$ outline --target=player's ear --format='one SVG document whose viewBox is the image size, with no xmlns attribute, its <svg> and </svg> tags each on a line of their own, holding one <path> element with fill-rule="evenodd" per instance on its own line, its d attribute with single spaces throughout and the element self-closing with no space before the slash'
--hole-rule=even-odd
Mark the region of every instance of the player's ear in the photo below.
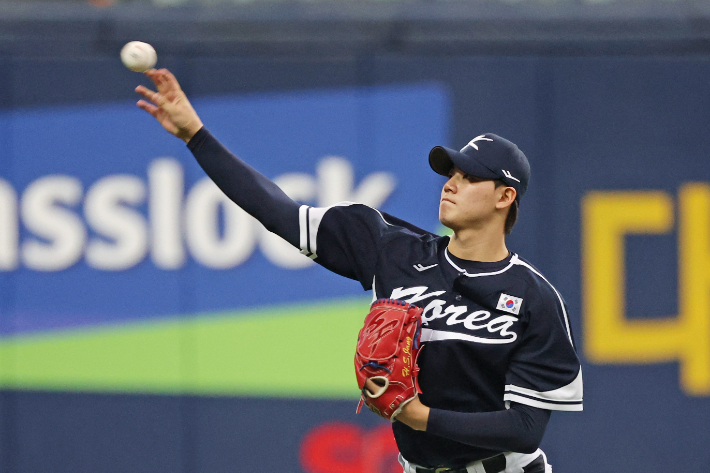
<svg viewBox="0 0 710 473">
<path fill-rule="evenodd" d="M 498 201 L 495 208 L 504 209 L 510 206 L 516 200 L 517 192 L 514 187 L 502 186 L 498 188 L 503 192 L 500 193 Z"/>
</svg>

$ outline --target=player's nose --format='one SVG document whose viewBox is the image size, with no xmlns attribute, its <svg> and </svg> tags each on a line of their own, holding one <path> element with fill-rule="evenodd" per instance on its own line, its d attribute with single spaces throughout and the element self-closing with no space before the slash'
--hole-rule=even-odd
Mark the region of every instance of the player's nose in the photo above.
<svg viewBox="0 0 710 473">
<path fill-rule="evenodd" d="M 450 192 L 455 193 L 456 191 L 456 174 L 455 174 L 450 177 L 444 185 L 443 190 L 445 192 Z"/>
</svg>

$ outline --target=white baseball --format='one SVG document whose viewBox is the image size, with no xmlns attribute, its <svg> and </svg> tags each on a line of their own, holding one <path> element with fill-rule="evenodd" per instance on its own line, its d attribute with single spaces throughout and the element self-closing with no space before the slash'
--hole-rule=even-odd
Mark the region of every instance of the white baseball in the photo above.
<svg viewBox="0 0 710 473">
<path fill-rule="evenodd" d="M 155 50 L 150 44 L 138 41 L 131 41 L 122 48 L 120 55 L 123 64 L 129 69 L 136 72 L 143 72 L 154 67 L 157 61 L 157 55 Z"/>
</svg>

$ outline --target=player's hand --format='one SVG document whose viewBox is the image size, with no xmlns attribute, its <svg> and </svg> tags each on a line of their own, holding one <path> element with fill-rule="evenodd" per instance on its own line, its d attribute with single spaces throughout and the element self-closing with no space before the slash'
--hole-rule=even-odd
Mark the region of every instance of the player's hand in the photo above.
<svg viewBox="0 0 710 473">
<path fill-rule="evenodd" d="M 426 431 L 430 409 L 430 408 L 421 403 L 418 396 L 417 396 L 405 405 L 400 413 L 397 415 L 396 420 L 405 424 L 415 430 Z"/>
<path fill-rule="evenodd" d="M 404 406 L 401 412 L 396 416 L 395 420 L 403 423 L 416 430 L 420 430 L 425 431 L 427 425 L 430 408 L 422 404 L 418 396 L 416 396 Z M 365 388 L 374 394 L 382 388 L 370 379 L 365 380 Z"/>
<path fill-rule="evenodd" d="M 134 90 L 146 100 L 138 100 L 137 106 L 149 113 L 169 132 L 187 143 L 203 125 L 199 117 L 185 95 L 173 74 L 166 69 L 150 69 L 144 73 L 153 81 L 157 89 L 157 93 L 141 85 Z"/>
</svg>

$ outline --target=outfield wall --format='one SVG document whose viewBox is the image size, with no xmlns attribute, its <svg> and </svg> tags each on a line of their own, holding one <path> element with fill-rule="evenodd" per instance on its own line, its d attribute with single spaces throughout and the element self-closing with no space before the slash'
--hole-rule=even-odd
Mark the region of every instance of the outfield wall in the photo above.
<svg viewBox="0 0 710 473">
<path fill-rule="evenodd" d="M 75 59 L 0 59 L 2 108 L 0 121 L 0 469 L 10 472 L 174 472 L 281 471 L 310 473 L 396 471 L 387 425 L 368 413 L 355 416 L 357 392 L 350 362 L 355 335 L 370 299 L 357 283 L 332 275 L 278 241 L 217 193 L 184 147 L 134 106 L 132 89 L 142 80 L 109 56 Z M 441 231 L 435 215 L 442 179 L 429 170 L 425 157 L 433 145 L 462 146 L 472 137 L 491 130 L 516 142 L 529 156 L 533 176 L 508 247 L 535 263 L 565 297 L 584 367 L 586 400 L 584 413 L 554 413 L 543 444 L 556 471 L 707 472 L 710 405 L 710 128 L 707 57 L 596 57 L 428 56 L 370 53 L 351 58 L 279 57 L 161 57 L 161 64 L 174 70 L 206 124 L 230 149 L 278 182 L 297 200 L 318 206 L 349 199 L 368 203 L 432 231 Z"/>
</svg>

